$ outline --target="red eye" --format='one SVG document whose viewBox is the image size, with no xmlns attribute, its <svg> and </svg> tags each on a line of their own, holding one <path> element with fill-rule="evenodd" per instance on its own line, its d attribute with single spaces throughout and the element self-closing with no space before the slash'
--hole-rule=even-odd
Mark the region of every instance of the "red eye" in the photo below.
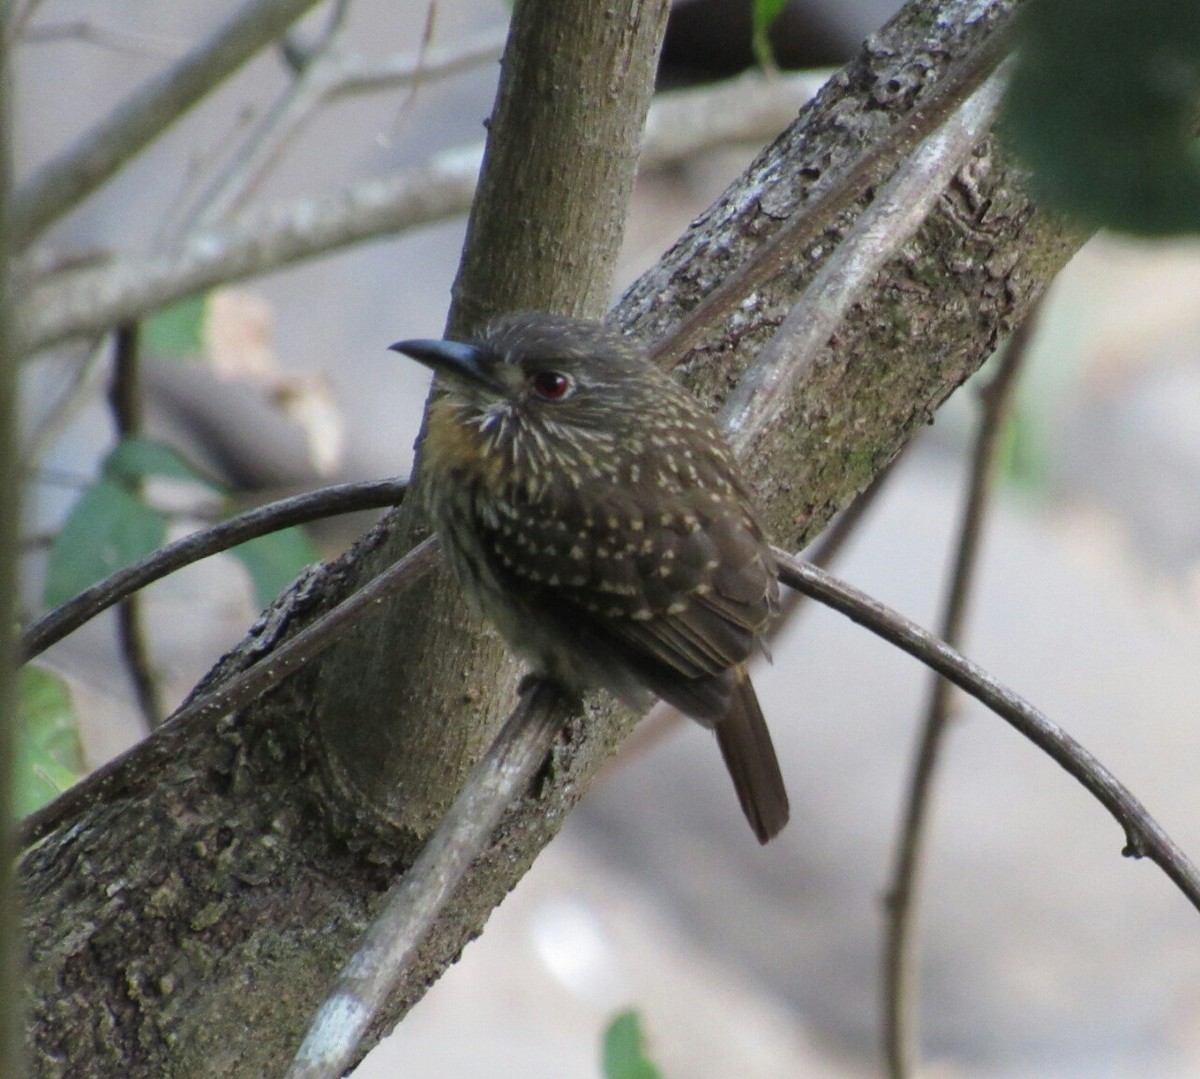
<svg viewBox="0 0 1200 1079">
<path fill-rule="evenodd" d="M 531 383 L 534 392 L 543 399 L 551 401 L 560 400 L 568 396 L 574 388 L 573 380 L 569 376 L 557 371 L 546 370 L 537 372 L 532 376 Z"/>
</svg>

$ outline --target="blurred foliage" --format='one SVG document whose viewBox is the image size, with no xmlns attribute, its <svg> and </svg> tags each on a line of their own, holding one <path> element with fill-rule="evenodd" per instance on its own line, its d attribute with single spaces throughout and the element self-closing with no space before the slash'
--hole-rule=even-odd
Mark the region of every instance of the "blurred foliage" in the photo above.
<svg viewBox="0 0 1200 1079">
<path fill-rule="evenodd" d="M 161 546 L 166 536 L 166 523 L 161 513 L 146 504 L 138 494 L 111 479 L 101 478 L 87 488 L 73 507 L 51 546 L 43 602 L 52 609 L 91 585 Z"/>
<path fill-rule="evenodd" d="M 146 501 L 140 482 L 153 477 L 194 483 L 221 494 L 222 488 L 170 446 L 137 436 L 122 440 L 102 462 L 99 478 L 83 490 L 51 546 L 44 596 L 45 606 L 54 608 L 117 570 L 142 558 L 162 546 L 168 533 L 165 515 Z M 231 551 L 249 570 L 258 604 L 267 605 L 304 567 L 320 558 L 302 528 L 291 528 L 246 543 Z"/>
<path fill-rule="evenodd" d="M 190 462 L 175 448 L 163 443 L 137 436 L 127 436 L 113 449 L 102 464 L 102 474 L 114 482 L 130 486 L 154 476 L 197 483 L 219 493 L 222 486 Z"/>
<path fill-rule="evenodd" d="M 1001 434 L 1001 443 L 998 454 L 1000 473 L 1005 482 L 1029 495 L 1043 495 L 1048 493 L 1052 467 L 1051 455 L 1048 445 L 1048 434 L 1035 411 L 1023 403 L 1019 394 Z"/>
<path fill-rule="evenodd" d="M 752 13 L 752 48 L 757 62 L 764 70 L 771 70 L 777 67 L 769 37 L 771 27 L 787 5 L 788 0 L 753 0 Z"/>
<path fill-rule="evenodd" d="M 1033 172 L 1034 190 L 1041 199 L 1090 227 L 1106 227 L 1143 235 L 1166 235 L 1200 230 L 1200 157 L 1192 134 L 1200 95 L 1200 4 L 1190 0 L 1030 0 L 1025 13 L 1017 63 L 1006 99 L 1005 126 L 1012 145 Z"/>
<path fill-rule="evenodd" d="M 619 1014 L 611 1021 L 604 1034 L 602 1051 L 603 1079 L 662 1079 L 662 1073 L 644 1053 L 644 1038 L 638 1013 L 632 1009 Z"/>
<path fill-rule="evenodd" d="M 213 490 L 214 484 L 171 447 L 142 438 L 132 437 L 122 440 L 102 462 L 100 477 L 85 489 L 65 520 L 51 547 L 44 596 L 46 606 L 54 608 L 111 573 L 151 553 L 164 543 L 166 535 L 166 520 L 163 514 L 145 501 L 139 482 L 153 476 L 196 482 Z"/>
<path fill-rule="evenodd" d="M 77 781 L 85 771 L 82 748 L 77 722 L 66 685 L 58 676 L 41 667 L 27 666 L 17 673 L 17 708 L 14 806 L 18 815 L 23 817 L 43 806 Z"/>
<path fill-rule="evenodd" d="M 148 351 L 157 355 L 176 357 L 196 354 L 203 349 L 203 329 L 208 297 L 202 294 L 181 301 L 162 309 L 141 324 L 141 345 Z"/>
</svg>

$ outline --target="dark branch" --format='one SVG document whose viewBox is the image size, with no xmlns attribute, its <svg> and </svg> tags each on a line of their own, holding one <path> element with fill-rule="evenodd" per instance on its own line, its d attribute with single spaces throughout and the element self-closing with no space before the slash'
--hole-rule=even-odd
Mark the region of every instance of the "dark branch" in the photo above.
<svg viewBox="0 0 1200 1079">
<path fill-rule="evenodd" d="M 119 650 L 126 667 L 139 709 L 149 730 L 155 728 L 163 718 L 163 706 L 154 676 L 144 627 L 140 597 L 134 593 L 121 600 L 117 614 L 117 634 Z M 140 328 L 135 322 L 121 325 L 114 336 L 113 370 L 109 388 L 108 401 L 118 436 L 122 439 L 139 434 L 142 426 L 142 411 L 139 344 Z M 138 480 L 134 485 L 139 497 L 144 485 Z"/>
<path fill-rule="evenodd" d="M 829 606 L 924 663 L 989 708 L 1035 744 L 1094 795 L 1119 823 L 1126 835 L 1125 856 L 1151 858 L 1196 908 L 1200 911 L 1200 872 L 1141 804 L 1098 759 L 1040 711 L 990 676 L 987 672 L 924 629 L 878 601 L 793 556 L 777 549 L 781 582 Z"/>
<path fill-rule="evenodd" d="M 107 577 L 33 623 L 19 638 L 19 661 L 27 662 L 126 596 L 187 565 L 263 535 L 300 523 L 345 513 L 397 505 L 405 495 L 406 481 L 382 480 L 339 485 L 282 500 L 249 511 L 207 529 L 190 534 Z"/>
<path fill-rule="evenodd" d="M 915 930 L 919 914 L 918 903 L 926 830 L 938 759 L 950 713 L 952 684 L 944 678 L 935 677 L 921 730 L 898 847 L 893 882 L 888 894 L 889 917 L 884 959 L 884 1047 L 890 1077 L 902 1079 L 912 1074 L 917 1055 L 919 985 Z M 1004 348 L 996 373 L 979 395 L 982 410 L 970 472 L 967 500 L 959 532 L 956 558 L 939 636 L 953 648 L 960 644 L 968 599 L 972 591 L 984 518 L 991 497 L 996 471 L 995 462 L 1021 368 L 1031 339 L 1038 309 L 1036 304 Z"/>
</svg>

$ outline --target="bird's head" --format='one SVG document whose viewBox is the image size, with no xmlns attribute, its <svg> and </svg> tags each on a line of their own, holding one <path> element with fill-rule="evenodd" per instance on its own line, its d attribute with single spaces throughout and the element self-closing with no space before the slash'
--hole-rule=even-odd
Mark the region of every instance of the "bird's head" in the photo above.
<svg viewBox="0 0 1200 1079">
<path fill-rule="evenodd" d="M 409 356 L 436 371 L 443 389 L 475 417 L 475 422 L 485 428 L 530 422 L 540 427 L 613 430 L 632 412 L 643 411 L 663 385 L 664 377 L 643 358 L 638 349 L 614 330 L 602 324 L 546 314 L 525 312 L 496 319 L 477 337 L 458 340 L 405 340 L 392 345 L 391 349 Z"/>
</svg>

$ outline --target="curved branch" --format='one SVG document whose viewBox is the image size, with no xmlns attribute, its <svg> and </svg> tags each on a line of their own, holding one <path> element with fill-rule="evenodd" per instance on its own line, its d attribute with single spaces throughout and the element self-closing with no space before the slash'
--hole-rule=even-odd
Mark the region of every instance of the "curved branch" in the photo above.
<svg viewBox="0 0 1200 1079">
<path fill-rule="evenodd" d="M 20 637 L 18 653 L 20 662 L 27 662 L 115 603 L 155 581 L 187 565 L 247 541 L 287 527 L 338 514 L 397 505 L 405 494 L 406 481 L 385 480 L 337 485 L 258 507 L 209 528 L 189 534 L 112 574 L 34 622 Z"/>
<path fill-rule="evenodd" d="M 925 629 L 855 588 L 777 548 L 781 582 L 827 605 L 921 661 L 989 708 L 1041 749 L 1090 792 L 1107 809 L 1126 833 L 1125 856 L 1147 857 L 1164 871 L 1194 907 L 1200 912 L 1200 872 L 1139 801 L 1096 757 L 1035 707 Z"/>
<path fill-rule="evenodd" d="M 506 811 L 516 805 L 544 763 L 570 702 L 553 683 L 532 679 L 514 710 L 412 866 L 390 890 L 382 908 L 317 1013 L 288 1073 L 288 1079 L 333 1079 L 344 1072 L 373 1016 L 408 973 L 418 948 L 439 917 L 472 863 L 488 849 L 493 833 Z M 894 610 L 797 557 L 777 549 L 781 582 L 849 617 L 949 679 L 1033 741 L 1098 798 L 1124 828 L 1128 840 L 1127 855 L 1149 856 L 1200 911 L 1200 873 L 1134 796 L 1099 761 L 1046 716 L 964 656 Z"/>
</svg>

